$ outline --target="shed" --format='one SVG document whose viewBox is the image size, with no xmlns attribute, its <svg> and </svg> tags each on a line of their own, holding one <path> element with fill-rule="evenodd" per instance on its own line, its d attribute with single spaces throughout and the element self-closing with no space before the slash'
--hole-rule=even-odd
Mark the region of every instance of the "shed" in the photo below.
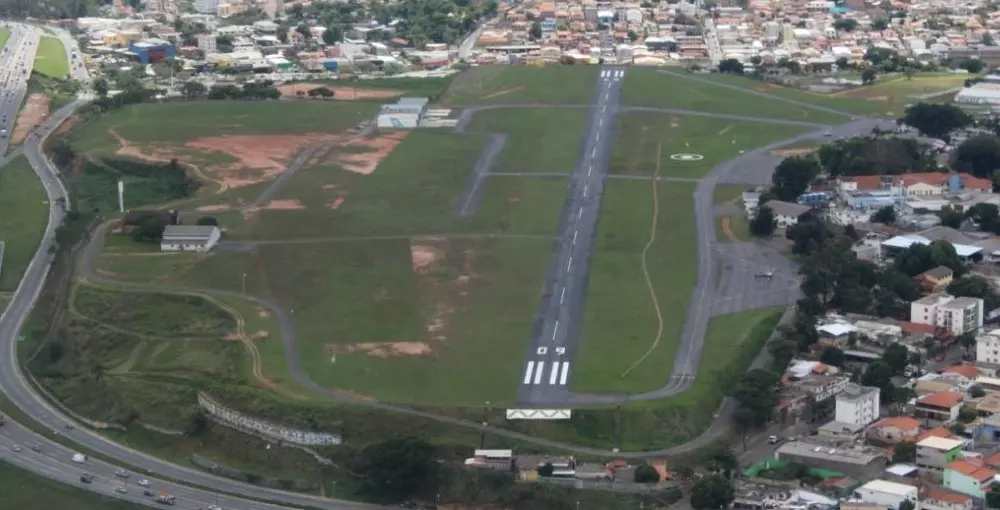
<svg viewBox="0 0 1000 510">
<path fill-rule="evenodd" d="M 206 252 L 212 249 L 220 240 L 221 232 L 217 226 L 205 225 L 167 225 L 164 230 L 160 245 L 162 251 L 187 251 Z"/>
</svg>

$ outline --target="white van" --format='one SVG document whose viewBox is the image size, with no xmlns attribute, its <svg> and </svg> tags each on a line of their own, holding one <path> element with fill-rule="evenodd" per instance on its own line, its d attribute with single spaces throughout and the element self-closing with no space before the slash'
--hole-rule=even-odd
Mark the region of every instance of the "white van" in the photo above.
<svg viewBox="0 0 1000 510">
<path fill-rule="evenodd" d="M 88 459 L 85 455 L 77 453 L 72 456 L 72 461 L 76 463 L 83 463 Z"/>
</svg>

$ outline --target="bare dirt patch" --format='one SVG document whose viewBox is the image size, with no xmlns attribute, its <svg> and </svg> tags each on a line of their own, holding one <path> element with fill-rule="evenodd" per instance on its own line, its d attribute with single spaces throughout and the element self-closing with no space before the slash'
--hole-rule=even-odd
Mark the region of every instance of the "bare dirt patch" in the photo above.
<svg viewBox="0 0 1000 510">
<path fill-rule="evenodd" d="M 680 119 L 676 117 L 671 117 L 670 120 L 670 124 L 669 124 L 671 128 L 679 128 L 680 126 Z"/>
<path fill-rule="evenodd" d="M 411 244 L 411 258 L 413 271 L 417 273 L 425 273 L 434 269 L 436 263 L 443 255 L 441 249 L 430 244 Z"/>
<path fill-rule="evenodd" d="M 365 342 L 356 344 L 342 345 L 337 345 L 327 344 L 325 347 L 326 352 L 333 355 L 340 354 L 349 354 L 361 352 L 370 356 L 381 358 L 404 357 L 419 357 L 431 355 L 433 351 L 429 344 L 422 342 Z"/>
<path fill-rule="evenodd" d="M 816 152 L 817 148 L 802 148 L 798 149 L 785 149 L 775 150 L 771 153 L 776 156 L 785 157 L 798 156 L 811 154 Z"/>
<path fill-rule="evenodd" d="M 892 100 L 887 96 L 877 96 L 873 97 L 869 97 L 865 98 L 867 100 L 877 102 L 888 103 Z"/>
<path fill-rule="evenodd" d="M 280 200 L 272 200 L 268 202 L 259 209 L 263 210 L 295 210 L 304 209 L 304 206 L 296 199 L 282 199 Z"/>
<path fill-rule="evenodd" d="M 315 83 L 297 83 L 293 84 L 279 85 L 278 89 L 284 97 L 331 100 L 349 100 L 372 99 L 394 98 L 404 95 L 403 91 L 391 89 L 373 89 L 333 86 L 325 84 Z M 334 92 L 334 96 L 330 98 L 311 98 L 307 95 L 308 91 L 318 87 L 324 87 Z M 297 95 L 301 91 L 303 96 Z"/>
<path fill-rule="evenodd" d="M 339 208 L 343 203 L 345 201 L 345 197 L 341 196 L 333 200 L 330 204 L 330 208 L 335 210 Z"/>
<path fill-rule="evenodd" d="M 55 135 L 62 135 L 66 133 L 76 124 L 81 120 L 77 114 L 73 114 L 62 123 L 53 133 Z"/>
<path fill-rule="evenodd" d="M 524 89 L 526 86 L 522 85 L 521 86 L 509 87 L 493 93 L 480 97 L 480 99 L 490 99 L 498 97 L 514 92 Z"/>
<path fill-rule="evenodd" d="M 212 204 L 210 205 L 203 205 L 196 208 L 196 211 L 201 212 L 222 212 L 231 210 L 233 208 L 227 204 Z"/>
<path fill-rule="evenodd" d="M 343 147 L 348 147 L 355 151 L 360 149 L 365 152 L 353 152 L 343 151 L 335 156 L 335 162 L 348 171 L 364 175 L 373 173 L 380 162 L 386 158 L 408 135 L 410 131 L 400 131 L 398 132 L 387 133 L 371 138 L 356 138 L 347 142 Z"/>
<path fill-rule="evenodd" d="M 209 170 L 217 175 L 223 185 L 229 188 L 241 187 L 271 180 L 284 171 L 287 164 L 299 150 L 310 144 L 338 140 L 338 136 L 326 134 L 305 134 L 303 135 L 240 135 L 211 137 L 194 140 L 185 144 L 187 148 L 226 153 L 236 159 L 234 163 L 212 166 Z"/>
<path fill-rule="evenodd" d="M 15 126 L 10 138 L 11 144 L 19 144 L 23 142 L 31 131 L 45 119 L 49 112 L 49 107 L 51 103 L 51 98 L 43 94 L 37 93 L 33 93 L 27 97 L 24 107 L 18 115 Z"/>
</svg>

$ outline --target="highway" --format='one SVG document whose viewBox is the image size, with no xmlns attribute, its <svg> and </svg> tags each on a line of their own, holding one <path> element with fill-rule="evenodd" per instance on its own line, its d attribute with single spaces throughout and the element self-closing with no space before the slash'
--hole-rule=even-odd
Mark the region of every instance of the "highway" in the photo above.
<svg viewBox="0 0 1000 510">
<path fill-rule="evenodd" d="M 580 143 L 577 165 L 572 174 L 559 225 L 559 238 L 556 242 L 543 290 L 519 387 L 517 401 L 521 405 L 548 405 L 566 403 L 572 372 L 571 361 L 575 355 L 582 319 L 589 273 L 590 256 L 600 212 L 608 161 L 613 141 L 622 84 L 627 73 L 624 67 L 605 66 L 601 69 L 590 116 Z"/>
<path fill-rule="evenodd" d="M 3 134 L 0 138 L 0 154 L 6 154 L 9 147 L 10 137 L 13 132 L 18 112 L 26 94 L 28 77 L 30 73 L 38 43 L 40 31 L 33 27 L 17 24 L 7 24 L 10 35 L 0 55 L 0 89 L 2 93 L 0 108 L 0 128 Z"/>
</svg>

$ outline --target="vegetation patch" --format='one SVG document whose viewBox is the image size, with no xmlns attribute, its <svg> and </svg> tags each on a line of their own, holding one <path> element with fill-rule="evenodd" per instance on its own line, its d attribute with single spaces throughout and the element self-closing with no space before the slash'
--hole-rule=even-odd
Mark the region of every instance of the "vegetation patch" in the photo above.
<svg viewBox="0 0 1000 510">
<path fill-rule="evenodd" d="M 75 294 L 75 308 L 81 314 L 94 320 L 139 334 L 165 338 L 179 338 L 196 336 L 207 337 L 221 337 L 235 329 L 235 319 L 212 303 L 198 296 L 112 291 L 85 285 L 77 287 Z"/>
<path fill-rule="evenodd" d="M 593 392 L 637 392 L 651 390 L 665 384 L 670 375 L 664 368 L 673 363 L 697 274 L 697 258 L 693 195 L 695 186 L 690 184 L 611 180 L 607 181 L 591 264 L 590 277 L 579 352 L 574 367 L 573 385 L 575 390 Z"/>
<path fill-rule="evenodd" d="M 469 126 L 470 131 L 493 133 L 503 133 L 507 135 L 507 141 L 492 171 L 520 173 L 571 173 L 576 166 L 581 136 L 577 129 L 566 129 L 567 126 L 585 126 L 589 115 L 589 110 L 582 108 L 553 109 L 547 108 L 507 108 L 477 112 Z"/>
<path fill-rule="evenodd" d="M 593 99 L 601 66 L 580 66 L 552 65 L 543 67 L 533 66 L 499 65 L 473 67 L 455 76 L 441 98 L 440 103 L 446 106 L 466 106 L 478 104 L 574 104 L 581 105 L 590 104 Z"/>
<path fill-rule="evenodd" d="M 48 218 L 48 203 L 44 189 L 25 156 L 19 156 L 0 170 L 0 208 L 11 213 L 5 214 L 0 221 L 0 240 L 4 243 L 2 263 L 0 267 L 0 291 L 9 292 L 16 289 L 32 258 L 38 249 Z"/>
<path fill-rule="evenodd" d="M 690 116 L 681 116 L 647 112 L 631 112 L 619 116 L 615 134 L 616 139 L 609 165 L 609 174 L 650 175 L 659 167 L 661 177 L 701 178 L 716 166 L 738 156 L 741 152 L 789 138 L 810 130 L 799 126 L 774 125 Z M 702 154 L 703 160 L 679 161 L 670 158 L 673 154 Z"/>
<path fill-rule="evenodd" d="M 33 66 L 33 70 L 41 74 L 54 78 L 63 78 L 69 75 L 69 67 L 68 56 L 65 48 L 58 37 L 50 36 L 41 36 Z"/>
</svg>

